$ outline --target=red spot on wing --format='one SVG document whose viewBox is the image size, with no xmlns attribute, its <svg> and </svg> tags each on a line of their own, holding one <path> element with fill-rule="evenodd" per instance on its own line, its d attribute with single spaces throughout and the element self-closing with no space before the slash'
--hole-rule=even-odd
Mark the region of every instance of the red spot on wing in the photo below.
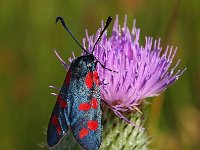
<svg viewBox="0 0 200 150">
<path fill-rule="evenodd" d="M 96 121 L 90 120 L 90 122 L 89 120 L 87 124 L 89 129 L 92 130 L 96 130 L 98 127 L 98 122 Z"/>
<path fill-rule="evenodd" d="M 54 115 L 51 120 L 52 123 L 55 127 L 58 134 L 61 135 L 62 134 L 62 130 L 58 121 L 58 117 L 55 115 Z"/>
<path fill-rule="evenodd" d="M 71 69 L 69 69 L 67 74 L 66 77 L 65 82 L 66 86 L 69 86 L 70 82 L 71 74 Z"/>
<path fill-rule="evenodd" d="M 90 104 L 93 109 L 97 109 L 98 107 L 98 102 L 96 98 L 93 98 L 90 103 Z"/>
<path fill-rule="evenodd" d="M 59 124 L 58 124 L 56 128 L 58 134 L 61 135 L 62 134 L 62 130 Z"/>
<path fill-rule="evenodd" d="M 58 123 L 58 118 L 55 114 L 54 117 L 53 115 L 51 120 L 52 124 L 56 126 Z"/>
<path fill-rule="evenodd" d="M 79 110 L 86 111 L 90 109 L 90 105 L 87 103 L 81 103 L 79 106 Z"/>
<path fill-rule="evenodd" d="M 63 108 L 66 108 L 67 106 L 67 102 L 63 100 L 63 101 L 60 102 L 60 106 Z"/>
<path fill-rule="evenodd" d="M 94 82 L 95 82 L 98 87 L 99 85 L 99 78 L 97 70 L 96 72 L 95 70 L 93 74 L 94 76 Z"/>
<path fill-rule="evenodd" d="M 94 73 L 90 72 L 86 75 L 85 81 L 86 85 L 89 89 L 92 88 L 93 84 L 93 74 Z"/>
<path fill-rule="evenodd" d="M 57 99 L 57 101 L 60 107 L 62 108 L 66 108 L 67 106 L 67 102 L 65 100 L 64 101 L 60 95 L 59 95 Z"/>
<path fill-rule="evenodd" d="M 79 132 L 79 136 L 81 139 L 88 135 L 89 131 L 85 128 L 82 128 Z"/>
</svg>

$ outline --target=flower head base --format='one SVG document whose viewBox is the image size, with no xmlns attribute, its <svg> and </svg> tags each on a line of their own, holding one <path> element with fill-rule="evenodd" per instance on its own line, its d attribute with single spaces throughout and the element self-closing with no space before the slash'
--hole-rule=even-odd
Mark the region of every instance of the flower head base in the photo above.
<svg viewBox="0 0 200 150">
<path fill-rule="evenodd" d="M 124 27 L 123 25 L 122 29 L 118 23 L 118 17 L 117 15 L 112 32 L 111 36 L 107 38 L 107 33 L 104 33 L 100 42 L 96 46 L 94 52 L 94 56 L 102 63 L 107 67 L 118 72 L 116 73 L 106 70 L 99 65 L 97 65 L 97 69 L 101 80 L 105 79 L 108 85 L 104 84 L 101 87 L 101 93 L 102 97 L 108 104 L 112 106 L 116 112 L 122 111 L 133 110 L 136 106 L 140 104 L 142 99 L 149 97 L 156 96 L 163 91 L 169 86 L 174 83 L 185 70 L 182 71 L 178 70 L 174 75 L 174 71 L 180 62 L 180 59 L 170 71 L 169 68 L 176 53 L 177 49 L 173 50 L 173 47 L 167 47 L 167 48 L 162 55 L 162 47 L 160 47 L 160 39 L 153 42 L 153 38 L 149 37 L 146 37 L 146 42 L 144 47 L 139 44 L 139 40 L 140 30 L 135 27 L 135 20 L 133 23 L 133 27 L 131 32 L 126 24 L 127 20 L 127 16 L 125 16 Z M 87 31 L 86 32 L 86 39 L 83 39 L 84 46 L 87 50 L 91 52 L 94 44 L 99 36 L 101 29 L 99 29 L 95 36 L 88 36 Z"/>
</svg>

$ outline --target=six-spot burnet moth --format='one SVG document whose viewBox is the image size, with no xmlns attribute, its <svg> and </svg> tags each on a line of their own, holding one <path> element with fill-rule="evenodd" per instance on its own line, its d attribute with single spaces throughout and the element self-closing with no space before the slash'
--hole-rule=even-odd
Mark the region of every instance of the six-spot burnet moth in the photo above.
<svg viewBox="0 0 200 150">
<path fill-rule="evenodd" d="M 93 47 L 92 53 L 88 52 L 77 40 L 68 28 L 65 23 L 63 18 L 57 16 L 56 20 L 56 24 L 60 20 L 63 26 L 75 41 L 82 49 L 86 54 L 86 55 L 79 57 L 72 61 L 59 94 L 52 113 L 50 119 L 48 127 L 47 136 L 47 144 L 51 147 L 57 144 L 66 133 L 69 130 L 71 130 L 75 138 L 82 147 L 88 150 L 95 150 L 99 149 L 102 139 L 102 125 L 101 121 L 102 117 L 101 104 L 101 100 L 99 82 L 100 84 L 98 73 L 96 69 L 97 62 L 104 68 L 110 71 L 113 71 L 105 67 L 102 63 L 97 60 L 93 54 L 96 45 L 99 41 L 104 32 L 107 28 L 112 19 L 111 17 L 108 17 L 107 21 L 96 42 Z"/>
</svg>

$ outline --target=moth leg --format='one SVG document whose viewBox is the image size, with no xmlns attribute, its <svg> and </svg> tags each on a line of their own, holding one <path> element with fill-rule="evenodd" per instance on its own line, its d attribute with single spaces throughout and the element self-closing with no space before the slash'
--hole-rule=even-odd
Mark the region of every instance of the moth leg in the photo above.
<svg viewBox="0 0 200 150">
<path fill-rule="evenodd" d="M 60 88 L 55 86 L 49 85 L 49 88 L 55 89 L 60 91 L 62 89 Z"/>
<path fill-rule="evenodd" d="M 104 78 L 101 82 L 100 80 L 100 85 L 109 85 L 109 83 L 105 83 L 104 81 L 106 80 Z"/>
<path fill-rule="evenodd" d="M 118 72 L 108 68 L 100 62 L 101 61 L 96 60 L 95 64 L 95 68 L 98 62 L 101 66 L 103 68 L 112 72 L 118 73 Z"/>
<path fill-rule="evenodd" d="M 54 86 L 49 85 L 49 88 L 55 89 L 60 91 L 62 89 Z M 52 92 L 49 94 L 56 96 L 60 95 L 59 94 Z"/>
<path fill-rule="evenodd" d="M 106 100 L 101 99 L 113 112 L 123 120 L 134 127 L 135 127 L 140 130 L 145 131 L 145 128 L 144 128 L 140 126 L 136 125 L 137 124 L 132 122 L 123 115 L 122 114 L 121 112 L 117 110 L 112 106 L 105 101 Z"/>
<path fill-rule="evenodd" d="M 51 92 L 53 93 L 49 93 L 54 96 L 58 96 L 60 94 L 55 93 Z"/>
</svg>

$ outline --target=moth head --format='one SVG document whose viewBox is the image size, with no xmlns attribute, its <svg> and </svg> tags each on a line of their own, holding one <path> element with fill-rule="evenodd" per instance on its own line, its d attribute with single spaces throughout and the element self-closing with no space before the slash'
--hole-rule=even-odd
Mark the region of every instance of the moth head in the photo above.
<svg viewBox="0 0 200 150">
<path fill-rule="evenodd" d="M 73 64 L 74 68 L 73 66 L 75 72 L 81 75 L 86 74 L 88 73 L 86 72 L 94 71 L 95 67 L 95 59 L 93 55 L 92 54 L 88 54 L 90 55 L 81 56 L 74 60 Z"/>
</svg>

